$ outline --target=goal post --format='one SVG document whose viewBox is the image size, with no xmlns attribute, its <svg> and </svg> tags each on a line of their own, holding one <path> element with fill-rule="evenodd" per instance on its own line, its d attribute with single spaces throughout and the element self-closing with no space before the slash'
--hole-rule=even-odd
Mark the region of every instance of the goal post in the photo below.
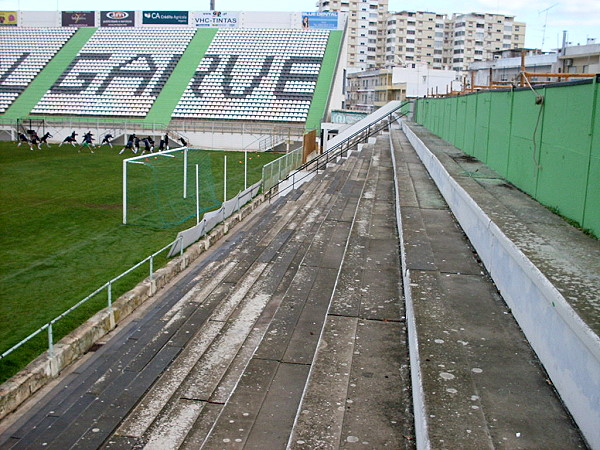
<svg viewBox="0 0 600 450">
<path fill-rule="evenodd" d="M 261 153 L 218 151 L 181 147 L 162 152 L 139 154 L 123 160 L 122 173 L 122 221 L 124 225 L 146 226 L 163 229 L 175 226 L 197 217 L 204 212 L 217 208 L 226 200 L 233 197 L 249 185 L 262 179 L 262 161 L 272 159 L 270 154 L 268 158 L 261 158 Z M 198 165 L 198 176 L 194 173 Z M 247 166 L 252 162 L 252 167 Z"/>
<path fill-rule="evenodd" d="M 144 160 L 148 160 L 150 157 L 155 158 L 175 158 L 175 154 L 183 152 L 183 162 L 182 167 L 183 171 L 182 184 L 182 197 L 187 199 L 187 191 L 188 149 L 186 146 L 173 149 L 131 157 L 123 160 L 122 190 L 123 216 L 123 224 L 128 224 L 128 209 L 129 205 L 128 198 L 128 168 L 130 164 L 140 164 L 145 165 Z"/>
</svg>

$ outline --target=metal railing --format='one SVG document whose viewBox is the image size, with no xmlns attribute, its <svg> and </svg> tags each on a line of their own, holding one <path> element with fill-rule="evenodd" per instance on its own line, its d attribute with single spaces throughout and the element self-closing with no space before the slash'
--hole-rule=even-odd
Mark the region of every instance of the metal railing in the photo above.
<svg viewBox="0 0 600 450">
<path fill-rule="evenodd" d="M 378 133 L 403 117 L 408 113 L 398 112 L 411 102 L 407 101 L 402 103 L 397 107 L 391 110 L 385 115 L 371 122 L 367 122 L 357 130 L 349 133 L 348 136 L 339 135 L 341 141 L 337 143 L 318 156 L 296 168 L 294 174 L 287 173 L 276 182 L 271 183 L 270 187 L 264 186 L 265 195 L 270 198 L 274 195 L 276 189 L 283 183 L 290 184 L 285 189 L 295 189 L 295 183 L 303 180 L 319 170 L 324 170 L 329 162 L 336 161 L 338 157 L 344 157 L 349 151 L 360 143 L 366 142 L 368 138 Z M 368 115 L 363 121 L 369 118 Z M 291 180 L 291 184 L 287 183 Z"/>
<path fill-rule="evenodd" d="M 294 170 L 301 166 L 302 162 L 302 156 L 303 148 L 300 147 L 263 166 L 262 171 L 263 191 L 268 191 L 281 180 L 289 175 Z"/>
<path fill-rule="evenodd" d="M 308 162 L 300 164 L 303 149 L 299 148 L 268 164 L 263 167 L 263 190 L 267 197 L 271 197 L 280 184 L 292 180 L 289 188 L 294 188 L 295 181 L 300 181 L 309 176 L 315 171 L 324 170 L 329 162 L 341 157 L 358 144 L 367 141 L 369 137 L 376 134 L 398 120 L 406 114 L 397 112 L 409 102 L 404 102 L 378 119 L 367 123 L 347 136 L 339 135 L 342 139 L 325 152 Z M 182 256 L 184 248 L 183 237 L 180 233 L 176 239 L 164 247 L 141 261 L 106 283 L 63 313 L 58 316 L 0 355 L 1 360 L 47 329 L 48 339 L 48 358 L 54 358 L 54 341 L 53 330 L 54 324 L 106 289 L 107 295 L 107 303 L 111 329 L 115 327 L 112 303 L 112 284 L 119 280 L 144 264 L 149 262 L 149 280 L 154 280 L 154 258 L 161 253 L 169 249 L 177 248 Z M 304 173 L 298 179 L 298 173 L 290 174 L 295 171 Z M 266 177 L 265 166 L 267 172 L 270 171 L 270 175 Z"/>
<path fill-rule="evenodd" d="M 112 285 L 122 278 L 146 263 L 149 263 L 149 279 L 154 281 L 154 258 L 161 253 L 169 249 L 181 239 L 179 236 L 176 240 L 139 262 L 103 285 L 63 313 L 44 325 L 24 339 L 0 355 L 0 359 L 4 358 L 47 329 L 48 339 L 48 354 L 49 358 L 54 358 L 54 341 L 53 330 L 54 324 L 106 289 L 107 295 L 107 305 L 110 316 L 110 325 L 112 330 L 115 326 L 112 303 Z M 181 250 L 180 255 L 184 252 Z"/>
</svg>

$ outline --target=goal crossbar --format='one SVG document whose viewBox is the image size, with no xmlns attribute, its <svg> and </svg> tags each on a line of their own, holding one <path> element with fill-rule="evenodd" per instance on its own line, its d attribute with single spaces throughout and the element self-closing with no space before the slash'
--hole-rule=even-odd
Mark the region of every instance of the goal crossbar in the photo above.
<svg viewBox="0 0 600 450">
<path fill-rule="evenodd" d="M 145 164 L 139 160 L 148 158 L 150 156 L 161 156 L 174 158 L 175 156 L 170 154 L 176 152 L 184 151 L 183 176 L 183 197 L 187 199 L 187 147 L 178 147 L 178 148 L 135 156 L 130 158 L 123 159 L 123 190 L 122 194 L 123 208 L 123 224 L 127 224 L 127 163 L 141 164 Z"/>
</svg>

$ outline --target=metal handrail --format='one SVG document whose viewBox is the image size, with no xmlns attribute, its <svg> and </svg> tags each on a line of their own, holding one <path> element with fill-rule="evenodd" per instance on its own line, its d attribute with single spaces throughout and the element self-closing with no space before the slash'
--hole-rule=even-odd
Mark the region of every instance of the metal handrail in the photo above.
<svg viewBox="0 0 600 450">
<path fill-rule="evenodd" d="M 43 331 L 48 329 L 48 355 L 51 359 L 54 355 L 53 325 L 58 321 L 94 297 L 105 289 L 107 290 L 108 310 L 111 317 L 111 324 L 114 328 L 114 319 L 112 305 L 112 284 L 149 261 L 149 279 L 154 281 L 154 258 L 159 254 L 170 248 L 182 238 L 178 238 L 159 250 L 144 259 L 112 279 L 97 289 L 79 302 L 50 321 L 12 347 L 1 354 L 0 359 L 4 358 L 22 346 Z M 183 251 L 179 253 L 182 255 Z"/>
<path fill-rule="evenodd" d="M 408 114 L 406 113 L 397 114 L 396 112 L 411 102 L 406 101 L 383 117 L 374 122 L 370 123 L 359 130 L 353 133 L 345 139 L 311 160 L 303 164 L 296 169 L 296 173 L 287 175 L 272 186 L 265 194 L 271 198 L 278 186 L 292 178 L 292 184 L 285 189 L 294 188 L 296 181 L 301 181 L 308 177 L 313 173 L 325 169 L 327 164 L 338 157 L 342 157 L 353 147 L 362 142 L 366 142 L 371 136 L 386 128 L 391 124 L 399 120 Z M 304 172 L 300 178 L 297 177 L 297 172 Z"/>
<path fill-rule="evenodd" d="M 330 161 L 338 157 L 342 157 L 353 147 L 361 142 L 365 142 L 371 136 L 382 130 L 406 115 L 406 113 L 396 114 L 396 112 L 410 102 L 404 102 L 386 115 L 360 129 L 312 160 L 301 165 L 295 170 L 305 172 L 301 178 L 296 178 L 296 175 L 287 175 L 276 183 L 265 193 L 267 197 L 271 197 L 280 184 L 292 178 L 291 188 L 293 188 L 296 181 L 300 181 L 309 176 L 314 172 L 325 168 Z M 154 280 L 154 257 L 177 243 L 183 238 L 178 238 L 101 286 L 76 304 L 35 331 L 15 345 L 0 355 L 1 360 L 42 332 L 48 329 L 48 354 L 51 359 L 54 355 L 53 325 L 105 289 L 107 290 L 108 308 L 111 319 L 111 326 L 115 326 L 112 305 L 112 284 L 149 261 L 149 280 Z M 180 255 L 183 255 L 183 245 L 180 244 Z"/>
</svg>

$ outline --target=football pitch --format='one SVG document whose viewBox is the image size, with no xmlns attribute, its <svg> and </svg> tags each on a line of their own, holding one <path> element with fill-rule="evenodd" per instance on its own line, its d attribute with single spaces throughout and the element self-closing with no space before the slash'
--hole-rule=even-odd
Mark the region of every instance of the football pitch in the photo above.
<svg viewBox="0 0 600 450">
<path fill-rule="evenodd" d="M 139 203 L 131 211 L 140 210 L 144 204 L 160 205 L 145 209 L 136 225 L 122 225 L 122 160 L 134 156 L 131 152 L 119 155 L 120 147 L 95 149 L 92 155 L 89 150 L 56 145 L 31 152 L 27 146 L 18 147 L 15 143 L 0 142 L 0 149 L 0 333 L 0 353 L 5 351 L 94 291 L 108 281 L 174 240 L 178 231 L 194 226 L 195 218 L 188 215 L 175 221 L 151 220 L 159 211 L 170 207 L 161 196 L 167 187 L 165 179 L 152 176 L 154 155 L 144 161 L 147 171 L 132 172 L 128 182 L 129 195 Z M 195 151 L 197 161 L 203 161 L 201 192 L 203 210 L 219 206 L 223 198 L 223 156 L 227 154 L 227 197 L 231 198 L 244 188 L 244 152 L 233 152 Z M 7 379 L 44 351 L 48 345 L 47 334 L 43 332 L 16 352 L 0 360 L 0 382 Z M 107 294 L 101 293 L 54 325 L 54 343 L 107 305 Z M 281 155 L 270 153 L 248 153 L 248 186 L 260 180 L 262 166 Z M 146 264 L 113 285 L 113 300 L 149 275 Z M 191 160 L 188 184 L 191 198 L 195 196 L 194 164 Z M 173 172 L 173 184 L 180 187 L 182 172 L 180 164 Z M 155 270 L 167 261 L 163 253 L 155 261 Z M 161 168 L 159 174 L 168 173 Z"/>
</svg>

